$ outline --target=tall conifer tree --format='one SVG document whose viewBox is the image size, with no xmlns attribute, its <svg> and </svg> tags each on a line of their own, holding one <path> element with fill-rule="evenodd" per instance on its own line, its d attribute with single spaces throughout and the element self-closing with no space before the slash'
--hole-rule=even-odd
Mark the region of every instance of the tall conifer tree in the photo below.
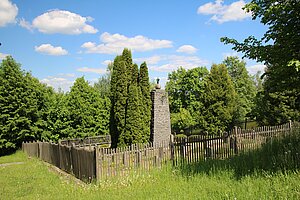
<svg viewBox="0 0 300 200">
<path fill-rule="evenodd" d="M 141 106 L 142 124 L 142 133 L 144 142 L 146 142 L 150 140 L 150 130 L 151 110 L 151 106 L 150 87 L 148 71 L 148 68 L 146 62 L 142 63 L 140 67 L 139 80 L 139 84 L 141 95 Z"/>
</svg>

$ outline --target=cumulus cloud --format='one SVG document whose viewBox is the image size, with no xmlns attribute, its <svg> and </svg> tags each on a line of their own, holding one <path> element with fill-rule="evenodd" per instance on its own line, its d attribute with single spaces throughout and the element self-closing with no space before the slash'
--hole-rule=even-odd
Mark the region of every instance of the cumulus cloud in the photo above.
<svg viewBox="0 0 300 200">
<path fill-rule="evenodd" d="M 24 20 L 20 22 L 20 26 L 27 28 L 32 27 L 38 29 L 40 32 L 50 34 L 58 33 L 63 34 L 76 34 L 89 33 L 93 34 L 98 32 L 98 30 L 92 26 L 86 23 L 93 21 L 93 18 L 89 17 L 83 17 L 77 14 L 68 11 L 62 10 L 51 10 L 37 17 L 33 20 L 32 25 Z"/>
<path fill-rule="evenodd" d="M 111 54 L 116 54 L 121 53 L 124 48 L 128 48 L 132 50 L 133 51 L 137 51 L 141 52 L 148 51 L 156 49 L 165 48 L 169 48 L 173 46 L 171 41 L 167 40 L 157 40 L 151 39 L 141 35 L 139 35 L 130 38 L 120 34 L 112 34 L 105 32 L 100 37 L 100 39 L 102 43 L 98 45 L 97 44 L 92 42 L 88 42 L 84 43 L 81 47 L 85 49 L 86 49 L 86 53 L 90 53 Z"/>
<path fill-rule="evenodd" d="M 162 57 L 157 55 L 153 56 L 144 58 L 138 58 L 134 59 L 134 61 L 140 63 L 145 62 L 149 65 L 153 65 L 158 63 L 158 62 L 162 60 Z"/>
<path fill-rule="evenodd" d="M 251 13 L 246 13 L 246 11 L 242 9 L 246 4 L 244 0 L 240 0 L 232 3 L 229 5 L 223 5 L 224 1 L 222 0 L 217 0 L 214 2 L 210 2 L 203 5 L 199 7 L 197 13 L 199 14 L 210 15 L 214 15 L 209 19 L 220 23 L 222 23 L 230 21 L 240 21 L 245 19 L 251 17 Z"/>
<path fill-rule="evenodd" d="M 192 54 L 196 53 L 197 49 L 191 45 L 182 45 L 184 46 L 180 46 L 176 51 L 182 53 Z"/>
<path fill-rule="evenodd" d="M 18 13 L 18 7 L 14 4 L 8 0 L 1 0 L 0 3 L 0 27 L 3 27 L 10 23 L 15 23 L 15 19 Z"/>
<path fill-rule="evenodd" d="M 92 68 L 84 67 L 82 68 L 78 68 L 77 71 L 84 72 L 93 73 L 102 74 L 106 73 L 106 69 L 98 68 Z"/>
<path fill-rule="evenodd" d="M 68 79 L 68 76 L 64 76 L 64 74 L 61 74 L 56 77 L 52 76 L 49 76 L 45 78 L 40 80 L 43 83 L 48 84 L 46 85 L 53 87 L 57 92 L 60 89 L 65 92 L 69 91 L 71 86 L 73 85 L 74 81 L 75 80 L 72 80 Z"/>
<path fill-rule="evenodd" d="M 160 65 L 155 65 L 149 66 L 149 69 L 153 71 L 166 72 L 170 72 L 176 70 L 180 67 L 182 67 L 186 69 L 190 69 L 201 66 L 207 65 L 209 62 L 196 56 L 185 56 L 171 55 L 167 55 L 165 56 L 161 56 L 161 61 L 164 62 Z"/>
<path fill-rule="evenodd" d="M 6 58 L 6 57 L 10 55 L 8 54 L 0 53 L 0 60 L 2 60 Z"/>
<path fill-rule="evenodd" d="M 248 72 L 253 75 L 257 73 L 259 71 L 264 72 L 266 67 L 265 65 L 261 64 L 257 64 L 255 65 L 254 65 L 247 67 Z"/>
<path fill-rule="evenodd" d="M 111 60 L 106 60 L 102 62 L 102 64 L 107 66 L 108 65 L 114 62 Z"/>
<path fill-rule="evenodd" d="M 55 47 L 50 44 L 43 44 L 39 46 L 35 46 L 35 51 L 41 53 L 49 55 L 57 56 L 66 55 L 68 54 L 67 50 L 66 50 L 59 46 L 57 47 Z"/>
</svg>

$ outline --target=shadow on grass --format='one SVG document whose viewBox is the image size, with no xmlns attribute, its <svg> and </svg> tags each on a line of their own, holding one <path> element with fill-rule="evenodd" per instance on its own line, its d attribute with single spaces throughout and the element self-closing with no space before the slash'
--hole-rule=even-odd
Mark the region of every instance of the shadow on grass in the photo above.
<svg viewBox="0 0 300 200">
<path fill-rule="evenodd" d="M 233 171 L 235 177 L 238 179 L 248 175 L 262 175 L 267 173 L 271 173 L 281 172 L 285 173 L 289 171 L 298 171 L 300 168 L 300 129 L 299 129 L 290 133 L 286 136 L 282 138 L 275 138 L 269 141 L 265 144 L 259 149 L 248 152 L 249 153 L 240 154 L 234 157 L 224 160 L 208 160 L 195 163 L 189 163 L 183 164 L 177 167 L 181 174 L 185 176 L 189 176 L 194 175 L 200 173 L 212 174 L 217 173 L 221 171 Z"/>
</svg>

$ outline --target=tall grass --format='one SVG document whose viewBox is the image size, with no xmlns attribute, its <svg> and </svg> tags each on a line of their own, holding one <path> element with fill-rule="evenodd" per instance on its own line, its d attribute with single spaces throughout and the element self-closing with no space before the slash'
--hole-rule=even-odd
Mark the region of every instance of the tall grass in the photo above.
<svg viewBox="0 0 300 200">
<path fill-rule="evenodd" d="M 271 141 L 262 147 L 262 149 L 238 156 L 232 159 L 215 161 L 211 160 L 190 165 L 185 165 L 175 168 L 168 164 L 160 170 L 154 169 L 150 173 L 140 174 L 132 174 L 128 176 L 105 180 L 102 180 L 95 184 L 91 184 L 82 186 L 68 180 L 49 170 L 45 164 L 36 159 L 29 159 L 21 152 L 5 158 L 0 157 L 0 164 L 4 159 L 12 162 L 15 158 L 25 163 L 22 165 L 12 165 L 4 167 L 0 167 L 0 199 L 115 199 L 300 199 L 300 186 L 299 159 L 300 141 L 299 132 L 295 132 L 285 138 Z"/>
<path fill-rule="evenodd" d="M 197 173 L 209 173 L 221 171 L 225 170 L 229 170 L 234 172 L 235 177 L 239 178 L 248 175 L 255 174 L 278 173 L 297 172 L 300 167 L 300 130 L 298 129 L 287 134 L 283 137 L 274 138 L 266 143 L 262 145 L 262 147 L 258 149 L 244 153 L 226 160 L 209 160 L 203 161 L 196 163 L 180 165 L 178 168 L 182 174 L 189 175 Z"/>
</svg>

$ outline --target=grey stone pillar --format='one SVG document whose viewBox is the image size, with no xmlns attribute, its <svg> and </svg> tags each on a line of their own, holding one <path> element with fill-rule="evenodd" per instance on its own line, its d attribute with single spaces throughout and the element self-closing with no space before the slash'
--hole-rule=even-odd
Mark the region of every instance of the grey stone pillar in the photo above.
<svg viewBox="0 0 300 200">
<path fill-rule="evenodd" d="M 151 121 L 151 141 L 155 144 L 159 144 L 163 142 L 166 144 L 169 144 L 171 133 L 170 115 L 168 97 L 167 93 L 165 90 L 161 90 L 159 86 L 157 86 L 156 89 L 152 90 L 151 93 L 152 106 Z"/>
</svg>

